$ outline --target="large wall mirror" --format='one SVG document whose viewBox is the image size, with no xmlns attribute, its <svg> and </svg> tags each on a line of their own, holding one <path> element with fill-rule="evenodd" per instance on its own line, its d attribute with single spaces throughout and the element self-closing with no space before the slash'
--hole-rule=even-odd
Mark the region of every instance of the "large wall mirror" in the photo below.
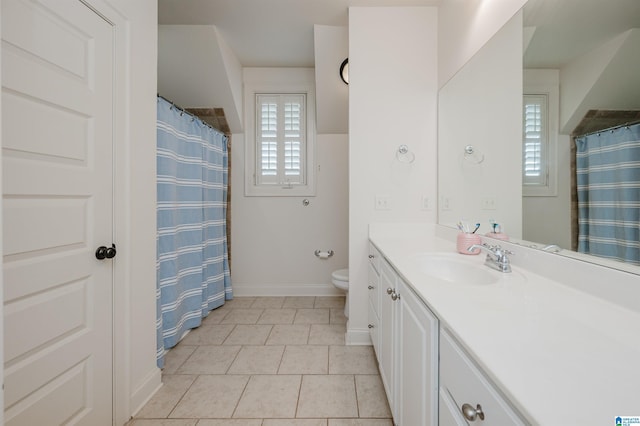
<svg viewBox="0 0 640 426">
<path fill-rule="evenodd" d="M 572 152 L 573 136 L 640 120 L 640 0 L 529 0 L 521 12 L 505 25 L 440 91 L 438 153 L 439 223 L 454 227 L 459 220 L 482 224 L 479 232 L 488 233 L 490 221 L 498 222 L 512 239 L 539 248 L 557 244 L 561 253 L 601 263 L 599 258 L 572 254 L 572 190 Z M 548 116 L 544 146 L 546 163 L 535 182 L 523 170 L 523 135 L 525 112 L 538 102 Z"/>
</svg>

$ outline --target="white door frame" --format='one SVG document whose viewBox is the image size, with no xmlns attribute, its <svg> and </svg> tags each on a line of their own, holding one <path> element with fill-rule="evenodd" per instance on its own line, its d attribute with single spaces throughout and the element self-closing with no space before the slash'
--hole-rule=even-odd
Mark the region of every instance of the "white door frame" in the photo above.
<svg viewBox="0 0 640 426">
<path fill-rule="evenodd" d="M 129 106 L 129 75 L 130 63 L 128 55 L 131 38 L 127 19 L 105 0 L 79 0 L 113 25 L 114 29 L 114 83 L 113 87 L 114 127 L 114 158 L 114 197 L 113 201 L 114 211 L 114 240 L 118 248 L 118 256 L 114 259 L 113 316 L 113 425 L 121 425 L 129 420 L 131 409 L 130 404 L 131 390 L 129 380 L 130 360 L 129 329 L 130 319 L 130 251 L 131 243 L 129 238 L 130 218 L 129 191 L 131 178 L 129 172 Z"/>
</svg>

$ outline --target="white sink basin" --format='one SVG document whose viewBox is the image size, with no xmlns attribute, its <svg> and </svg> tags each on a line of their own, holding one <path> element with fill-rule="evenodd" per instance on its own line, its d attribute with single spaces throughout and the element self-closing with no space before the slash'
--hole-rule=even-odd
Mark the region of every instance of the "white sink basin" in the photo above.
<svg viewBox="0 0 640 426">
<path fill-rule="evenodd" d="M 447 282 L 470 285 L 486 285 L 495 283 L 499 280 L 501 272 L 493 271 L 483 264 L 473 264 L 461 257 L 465 255 L 450 253 L 419 253 L 409 256 L 410 261 L 416 265 L 422 273 Z"/>
</svg>

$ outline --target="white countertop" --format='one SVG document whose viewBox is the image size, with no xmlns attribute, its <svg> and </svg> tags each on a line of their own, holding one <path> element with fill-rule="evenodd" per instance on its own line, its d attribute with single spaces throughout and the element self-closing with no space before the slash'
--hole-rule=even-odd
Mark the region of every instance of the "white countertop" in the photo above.
<svg viewBox="0 0 640 426">
<path fill-rule="evenodd" d="M 409 258 L 411 254 L 423 252 L 455 252 L 455 244 L 451 238 L 434 237 L 434 232 L 442 236 L 448 232 L 438 232 L 438 225 L 410 225 L 372 224 L 370 228 L 370 240 L 403 278 L 423 299 L 439 318 L 442 326 L 452 332 L 478 364 L 514 405 L 532 424 L 549 425 L 614 425 L 615 416 L 640 416 L 640 312 L 575 288 L 584 283 L 562 283 L 549 278 L 557 267 L 559 277 L 574 276 L 585 282 L 584 289 L 606 285 L 613 280 L 620 286 L 636 285 L 638 289 L 628 289 L 624 297 L 640 295 L 640 276 L 601 268 L 583 271 L 591 267 L 582 262 L 555 256 L 547 269 L 535 251 L 522 247 L 508 247 L 516 252 L 512 259 L 513 274 L 501 273 L 483 265 L 485 255 L 458 255 L 466 262 L 475 263 L 500 276 L 497 283 L 486 285 L 469 285 L 446 282 L 426 276 Z M 542 275 L 527 268 L 533 264 L 538 271 L 546 269 Z M 640 297 L 631 304 L 640 305 Z"/>
</svg>

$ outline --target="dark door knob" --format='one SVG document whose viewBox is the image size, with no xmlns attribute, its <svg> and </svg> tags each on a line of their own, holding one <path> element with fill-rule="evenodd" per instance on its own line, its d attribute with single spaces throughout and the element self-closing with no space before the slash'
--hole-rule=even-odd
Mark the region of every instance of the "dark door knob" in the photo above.
<svg viewBox="0 0 640 426">
<path fill-rule="evenodd" d="M 101 246 L 96 249 L 95 255 L 98 260 L 110 259 L 115 257 L 117 252 L 116 253 L 116 249 L 115 244 L 112 244 L 112 247 Z"/>
<path fill-rule="evenodd" d="M 95 255 L 98 260 L 102 260 L 106 258 L 107 256 L 107 250 L 108 250 L 106 246 L 101 246 L 96 249 Z"/>
<path fill-rule="evenodd" d="M 112 244 L 112 247 L 106 249 L 106 258 L 109 259 L 114 258 L 116 255 L 117 254 L 115 244 Z"/>
</svg>

